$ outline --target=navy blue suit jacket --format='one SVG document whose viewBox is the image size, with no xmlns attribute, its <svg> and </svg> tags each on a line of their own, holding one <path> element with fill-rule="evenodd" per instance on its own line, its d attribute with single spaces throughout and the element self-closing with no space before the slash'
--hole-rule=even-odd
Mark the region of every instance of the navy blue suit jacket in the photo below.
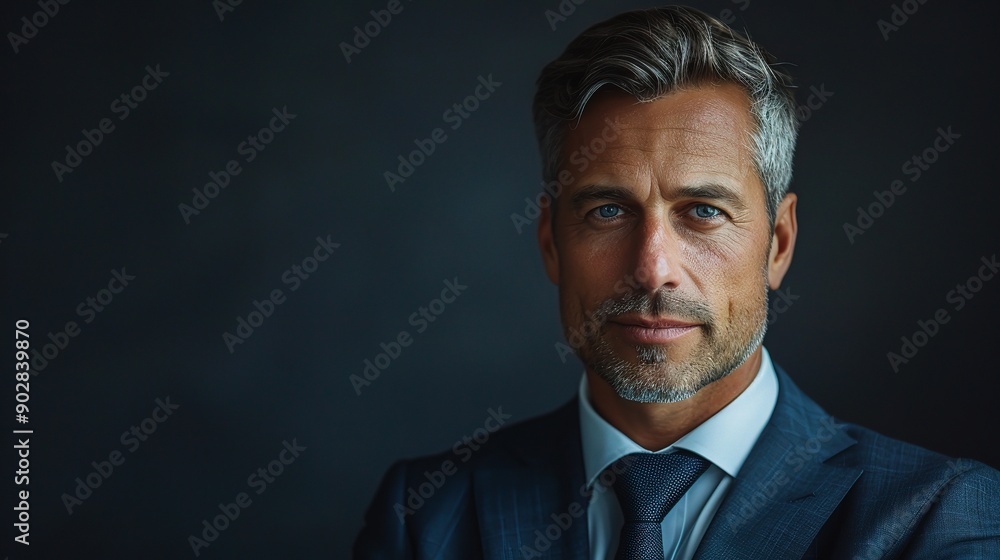
<svg viewBox="0 0 1000 560">
<path fill-rule="evenodd" d="M 954 459 L 889 438 L 859 426 L 836 422 L 798 388 L 778 366 L 779 394 L 775 410 L 710 525 L 696 553 L 696 559 L 798 559 L 802 558 L 869 559 L 1000 559 L 1000 472 L 976 461 Z M 555 411 L 496 432 L 482 448 L 461 458 L 451 453 L 394 463 L 381 482 L 354 547 L 355 559 L 517 559 L 538 558 L 587 559 L 589 551 L 586 509 L 589 497 L 584 478 L 576 398 Z M 444 478 L 435 475 L 449 459 L 458 467 Z"/>
</svg>

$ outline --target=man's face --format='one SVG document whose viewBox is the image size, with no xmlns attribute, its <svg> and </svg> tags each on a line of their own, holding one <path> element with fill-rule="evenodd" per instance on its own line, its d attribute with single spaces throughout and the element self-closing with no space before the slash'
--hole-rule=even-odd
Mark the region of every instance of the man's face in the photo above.
<svg viewBox="0 0 1000 560">
<path fill-rule="evenodd" d="M 752 354 L 763 340 L 767 314 L 768 260 L 772 234 L 765 205 L 764 188 L 756 172 L 751 152 L 753 124 L 748 97 L 739 87 L 731 84 L 691 87 L 643 104 L 620 92 L 599 94 L 590 102 L 578 126 L 567 131 L 563 166 L 575 179 L 563 189 L 540 224 L 539 237 L 550 278 L 559 286 L 561 316 L 565 333 L 587 368 L 609 383 L 622 398 L 643 402 L 674 402 L 686 399 L 708 384 L 729 374 Z"/>
</svg>

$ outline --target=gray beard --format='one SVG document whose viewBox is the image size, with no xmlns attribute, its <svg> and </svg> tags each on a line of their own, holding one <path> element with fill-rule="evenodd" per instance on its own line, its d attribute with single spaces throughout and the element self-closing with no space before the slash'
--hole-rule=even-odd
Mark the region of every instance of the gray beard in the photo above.
<svg viewBox="0 0 1000 560">
<path fill-rule="evenodd" d="M 605 301 L 591 316 L 600 326 L 585 337 L 585 342 L 576 352 L 584 364 L 610 385 L 621 398 L 631 401 L 649 403 L 674 403 L 690 398 L 706 386 L 725 377 L 745 362 L 762 343 L 767 329 L 768 293 L 765 270 L 760 303 L 752 314 L 735 317 L 726 331 L 720 331 L 708 305 L 681 297 L 672 292 L 663 290 L 653 295 L 633 292 L 620 298 Z M 668 350 L 658 345 L 635 345 L 637 364 L 627 361 L 617 354 L 607 339 L 607 320 L 627 313 L 638 313 L 648 316 L 672 315 L 702 323 L 702 339 L 694 350 L 691 361 L 686 363 L 668 363 Z"/>
</svg>

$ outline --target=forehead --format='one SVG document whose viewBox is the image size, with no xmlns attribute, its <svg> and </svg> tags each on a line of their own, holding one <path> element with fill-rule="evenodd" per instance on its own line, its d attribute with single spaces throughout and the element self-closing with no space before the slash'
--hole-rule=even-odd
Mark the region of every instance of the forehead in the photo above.
<svg viewBox="0 0 1000 560">
<path fill-rule="evenodd" d="M 653 175 L 662 180 L 683 182 L 693 175 L 719 175 L 741 182 L 752 180 L 754 173 L 751 145 L 751 135 L 754 125 L 748 95 L 736 84 L 719 84 L 687 87 L 648 102 L 640 102 L 631 96 L 616 90 L 599 93 L 591 100 L 578 125 L 568 130 L 564 147 L 564 167 L 574 172 L 578 179 L 595 173 L 621 175 Z M 582 164 L 581 153 L 589 160 L 585 169 Z"/>
</svg>

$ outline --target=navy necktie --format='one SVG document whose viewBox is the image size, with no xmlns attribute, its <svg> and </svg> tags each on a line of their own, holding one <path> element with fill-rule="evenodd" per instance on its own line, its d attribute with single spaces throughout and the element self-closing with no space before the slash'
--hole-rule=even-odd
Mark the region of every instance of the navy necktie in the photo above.
<svg viewBox="0 0 1000 560">
<path fill-rule="evenodd" d="M 668 454 L 634 453 L 623 457 L 619 464 L 626 465 L 624 471 L 614 480 L 613 487 L 624 515 L 624 523 L 620 535 L 616 560 L 663 560 L 663 547 L 661 523 L 666 515 L 710 464 L 707 460 L 684 450 Z"/>
</svg>

